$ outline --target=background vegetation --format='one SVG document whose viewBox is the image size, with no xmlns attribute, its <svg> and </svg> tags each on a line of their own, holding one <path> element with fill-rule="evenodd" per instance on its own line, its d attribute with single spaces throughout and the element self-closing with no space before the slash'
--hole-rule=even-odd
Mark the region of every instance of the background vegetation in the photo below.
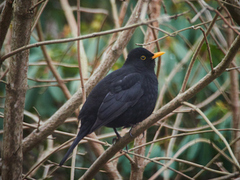
<svg viewBox="0 0 240 180">
<path fill-rule="evenodd" d="M 16 152 L 6 148 L 6 144 L 10 141 L 15 144 L 19 153 L 18 159 L 23 168 L 19 167 L 20 176 L 29 179 L 73 179 L 93 177 L 97 179 L 198 179 L 222 178 L 226 179 L 239 176 L 240 167 L 238 163 L 240 159 L 238 142 L 239 136 L 239 72 L 240 54 L 229 50 L 231 45 L 235 48 L 240 48 L 236 44 L 239 40 L 239 16 L 235 16 L 234 11 L 238 12 L 240 6 L 232 1 L 195 0 L 197 1 L 179 0 L 166 1 L 158 0 L 142 1 L 130 0 L 122 1 L 108 0 L 104 1 L 84 0 L 80 1 L 70 0 L 32 1 L 27 15 L 31 14 L 31 28 L 22 27 L 31 34 L 29 42 L 14 48 L 13 34 L 18 30 L 13 23 L 17 16 L 16 10 L 9 11 L 8 15 L 15 14 L 9 18 L 4 14 L 8 6 L 14 6 L 7 0 L 1 3 L 0 35 L 1 47 L 0 96 L 0 118 L 2 157 L 8 157 L 3 151 Z M 123 65 L 127 52 L 138 46 L 143 46 L 154 52 L 161 50 L 167 53 L 157 60 L 156 72 L 159 82 L 159 96 L 155 111 L 156 116 L 153 115 L 145 121 L 155 123 L 147 124 L 148 130 L 133 141 L 125 129 L 119 129 L 122 135 L 126 134 L 121 142 L 116 144 L 117 154 L 108 155 L 113 158 L 105 165 L 100 163 L 100 171 L 90 167 L 103 152 L 110 146 L 115 135 L 112 129 L 103 127 L 81 142 L 73 158 L 69 159 L 62 168 L 58 164 L 66 152 L 70 144 L 65 142 L 74 137 L 77 132 L 78 123 L 77 116 L 82 103 L 94 85 L 108 73 L 117 69 Z M 14 106 L 14 102 L 20 97 L 14 98 L 12 104 L 7 102 L 10 95 L 7 91 L 17 81 L 10 77 L 11 72 L 16 73 L 24 69 L 19 67 L 14 70 L 11 63 L 17 58 L 11 51 L 28 44 L 33 44 L 27 57 L 27 79 L 23 80 L 27 82 L 26 94 L 20 95 L 25 104 Z M 7 121 L 14 132 L 15 125 L 22 133 L 23 139 L 16 143 L 16 139 L 4 140 L 2 134 L 9 137 L 5 128 Z M 213 67 L 220 66 L 225 59 L 229 60 L 228 66 L 214 75 Z M 19 115 L 20 123 L 15 124 L 18 114 L 7 115 L 10 111 L 21 112 L 23 116 Z M 185 96 L 174 104 L 163 106 L 181 95 Z M 141 134 L 144 130 L 144 125 L 136 129 L 136 135 Z M 6 169 L 2 168 L 2 179 L 8 179 Z M 207 82 L 197 90 L 192 88 L 203 81 Z M 134 23 L 136 30 L 127 28 L 123 30 L 119 27 L 127 27 Z M 191 90 L 193 94 L 185 97 L 186 90 Z M 128 150 L 118 151 L 128 143 Z M 14 1 L 16 7 L 25 1 Z M 6 27 L 2 25 L 12 20 L 12 24 Z M 15 87 L 17 92 L 22 91 L 22 88 Z M 212 80 L 206 81 L 205 76 L 209 76 Z M 8 29 L 5 36 L 3 28 Z M 22 111 L 12 110 L 19 107 Z M 53 40 L 64 40 L 57 43 Z M 88 169 L 91 175 L 85 174 Z M 26 33 L 21 35 L 27 39 Z M 13 133 L 18 137 L 22 135 Z M 21 63 L 21 58 L 17 61 Z"/>
</svg>

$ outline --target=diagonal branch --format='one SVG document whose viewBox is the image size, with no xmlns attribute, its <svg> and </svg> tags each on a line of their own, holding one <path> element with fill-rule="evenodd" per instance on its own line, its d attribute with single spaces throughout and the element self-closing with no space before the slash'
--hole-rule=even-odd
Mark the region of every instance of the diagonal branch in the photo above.
<svg viewBox="0 0 240 180">
<path fill-rule="evenodd" d="M 133 128 L 131 132 L 132 136 L 131 137 L 129 133 L 123 137 L 114 145 L 107 149 L 105 153 L 100 156 L 92 165 L 88 170 L 81 178 L 82 179 L 89 179 L 93 178 L 96 173 L 100 168 L 103 165 L 121 149 L 123 148 L 129 143 L 136 137 L 138 136 L 144 131 L 150 127 L 154 124 L 160 119 L 167 115 L 180 106 L 181 106 L 181 102 L 189 100 L 191 98 L 215 79 L 222 74 L 229 65 L 240 48 L 240 36 L 238 36 L 233 43 L 227 54 L 223 59 L 214 69 L 215 71 L 213 75 L 211 71 L 196 84 L 192 87 L 185 91 L 184 93 L 180 94 L 171 101 L 164 106 L 154 114 L 153 114 L 134 128 Z"/>
<path fill-rule="evenodd" d="M 41 46 L 42 51 L 48 66 L 58 83 L 59 86 L 68 100 L 69 99 L 71 98 L 71 95 L 67 87 L 64 83 L 61 77 L 57 71 L 57 70 L 54 65 L 53 66 L 52 60 L 50 56 L 47 52 L 46 46 Z M 40 23 L 38 23 L 37 26 L 37 32 L 39 39 L 39 41 L 44 41 L 44 37 L 42 31 Z"/>
<path fill-rule="evenodd" d="M 192 70 L 192 67 L 194 63 L 201 48 L 205 40 L 205 38 L 203 37 L 197 48 L 197 49 L 194 54 L 189 65 L 186 75 L 184 79 L 183 84 L 181 88 L 180 93 L 184 92 L 187 85 L 187 82 L 189 78 L 191 70 Z M 217 19 L 218 15 L 215 15 L 215 16 L 207 30 L 206 35 L 205 33 L 206 37 L 210 32 L 214 25 Z"/>
<path fill-rule="evenodd" d="M 57 112 L 53 115 L 40 127 L 38 132 L 35 130 L 28 136 L 24 139 L 23 144 L 23 153 L 25 153 L 31 149 L 44 139 L 50 134 L 60 125 L 64 122 L 66 118 L 70 116 L 76 108 L 78 108 L 82 101 L 82 91 L 80 88 Z M 89 79 L 85 85 L 86 92 L 89 93 L 94 86 L 100 81 L 109 70 L 121 54 L 123 49 L 124 49 L 131 38 L 134 32 L 135 28 L 130 29 L 126 30 L 121 33 L 111 49 L 108 52 L 105 58 L 100 65 Z M 130 26 L 130 24 L 135 24 L 138 22 L 141 12 L 141 6 L 144 1 L 138 1 L 138 3 L 135 8 L 135 9 L 126 26 Z"/>
</svg>

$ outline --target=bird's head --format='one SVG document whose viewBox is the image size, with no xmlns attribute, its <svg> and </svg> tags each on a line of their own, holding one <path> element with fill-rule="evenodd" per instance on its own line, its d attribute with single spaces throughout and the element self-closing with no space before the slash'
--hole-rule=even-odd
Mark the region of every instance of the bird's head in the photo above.
<svg viewBox="0 0 240 180">
<path fill-rule="evenodd" d="M 145 68 L 150 69 L 154 69 L 155 63 L 154 59 L 164 54 L 164 52 L 158 52 L 153 54 L 153 53 L 144 48 L 138 47 L 140 48 L 136 48 L 130 51 L 127 58 L 126 63 L 127 64 L 133 65 L 138 68 L 145 69 Z"/>
</svg>

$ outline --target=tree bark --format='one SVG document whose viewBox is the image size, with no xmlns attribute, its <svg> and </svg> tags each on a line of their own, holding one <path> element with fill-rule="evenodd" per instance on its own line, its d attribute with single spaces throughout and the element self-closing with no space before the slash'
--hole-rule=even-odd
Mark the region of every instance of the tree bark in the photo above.
<svg viewBox="0 0 240 180">
<path fill-rule="evenodd" d="M 134 156 L 133 159 L 135 163 L 132 163 L 131 166 L 131 171 L 130 180 L 134 180 L 138 179 L 139 180 L 143 179 L 143 173 L 146 165 L 144 159 L 140 157 L 136 156 Z M 146 132 L 144 136 L 145 137 L 138 136 L 134 141 L 134 147 L 142 145 L 146 143 Z M 139 148 L 135 150 L 134 149 L 134 153 L 140 155 L 145 156 L 145 146 Z"/>
<path fill-rule="evenodd" d="M 1 34 L 0 39 L 0 50 L 1 50 L 3 43 L 9 27 L 12 17 L 12 7 L 13 1 L 11 0 L 6 0 L 3 10 L 0 17 L 0 36 Z"/>
<path fill-rule="evenodd" d="M 146 166 L 148 162 L 144 159 L 138 156 L 133 156 L 134 163 L 130 164 L 133 166 L 131 166 L 132 170 L 131 171 L 130 180 L 141 179 L 143 179 L 143 173 Z M 161 0 L 151 0 L 148 5 L 149 17 L 151 19 L 155 19 L 159 17 L 160 16 L 161 8 Z M 155 29 L 148 27 L 146 33 L 144 42 L 146 43 L 155 40 L 157 37 L 158 33 Z M 142 145 L 146 143 L 147 133 L 147 131 L 145 131 L 144 134 L 144 136 L 138 136 L 134 141 L 134 147 Z M 140 155 L 145 156 L 145 151 L 146 147 L 144 146 L 142 146 L 134 151 L 134 153 Z M 158 41 L 157 43 L 153 43 L 148 46 L 145 47 L 145 48 L 154 53 L 154 50 Z M 151 25 L 155 27 L 159 27 L 159 23 L 158 22 L 151 23 Z M 157 60 L 158 59 L 154 60 L 157 61 Z"/>
<path fill-rule="evenodd" d="M 237 70 L 233 70 L 231 71 L 230 72 L 230 94 L 231 102 L 232 118 L 233 128 L 239 129 L 239 114 L 239 81 L 238 74 Z M 235 145 L 233 147 L 235 156 L 240 163 L 240 141 L 237 141 Z M 228 35 L 228 45 L 230 46 L 232 43 L 234 39 L 234 35 L 231 29 L 230 29 L 227 31 Z M 237 132 L 233 133 L 233 139 L 235 139 L 240 136 L 240 135 L 239 131 L 235 131 Z M 234 66 L 229 66 L 232 67 Z"/>
<path fill-rule="evenodd" d="M 233 128 L 234 128 L 238 129 L 240 125 L 240 113 L 239 94 L 239 82 L 238 73 L 236 70 L 232 70 L 231 72 L 230 70 L 230 83 L 231 81 L 230 96 L 231 100 L 232 116 Z M 240 25 L 240 21 L 239 17 L 240 15 L 240 11 L 239 6 L 240 8 L 240 2 L 237 0 L 227 0 L 227 2 L 234 5 L 235 6 L 231 6 L 227 4 L 225 5 L 227 8 L 232 17 L 237 24 Z M 238 161 L 240 162 L 240 141 L 237 141 L 235 145 L 234 146 L 234 153 Z M 232 43 L 233 39 L 234 39 L 232 30 L 229 30 L 228 33 L 228 41 L 229 47 Z M 233 134 L 233 139 L 234 139 L 240 136 L 240 134 L 238 130 L 237 132 Z"/>
<path fill-rule="evenodd" d="M 8 82 L 6 86 L 6 98 L 5 102 L 4 123 L 4 127 L 2 157 L 2 180 L 16 180 L 21 179 L 22 173 L 22 163 L 23 159 L 22 152 L 22 127 L 23 115 L 25 100 L 25 96 L 27 88 L 27 78 L 28 62 L 29 50 L 25 50 L 13 56 L 10 61 L 9 70 L 7 78 Z M 26 0 L 16 0 L 15 3 L 15 7 L 13 11 L 13 28 L 11 48 L 13 50 L 28 44 L 30 39 L 31 31 L 31 25 L 33 13 L 28 10 L 32 6 L 32 1 Z"/>
</svg>

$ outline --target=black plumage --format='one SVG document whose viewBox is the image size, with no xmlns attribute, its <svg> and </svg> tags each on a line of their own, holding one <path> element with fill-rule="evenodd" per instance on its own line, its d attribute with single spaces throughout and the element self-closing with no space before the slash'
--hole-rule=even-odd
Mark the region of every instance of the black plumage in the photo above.
<svg viewBox="0 0 240 180">
<path fill-rule="evenodd" d="M 154 109 L 157 98 L 158 90 L 158 83 L 157 78 L 154 72 L 155 63 L 154 59 L 165 53 L 163 52 L 159 52 L 154 54 L 143 48 L 136 48 L 130 52 L 123 66 L 119 69 L 109 74 L 96 85 L 90 93 L 79 114 L 78 120 L 81 120 L 81 125 L 79 133 L 66 154 L 60 163 L 60 167 L 64 163 L 79 141 L 89 134 L 102 126 L 110 127 L 113 128 L 119 139 L 119 134 L 117 133 L 116 128 L 121 127 L 130 127 L 142 121 L 150 115 Z"/>
</svg>

